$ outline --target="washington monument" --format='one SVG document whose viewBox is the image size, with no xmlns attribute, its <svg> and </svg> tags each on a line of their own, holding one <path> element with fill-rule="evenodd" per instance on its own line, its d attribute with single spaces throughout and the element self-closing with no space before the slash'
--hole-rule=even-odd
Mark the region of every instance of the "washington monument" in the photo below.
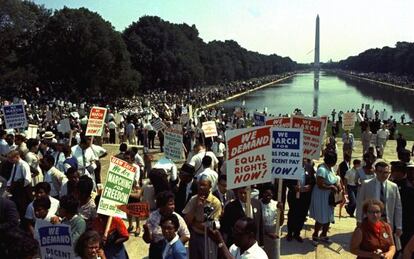
<svg viewBox="0 0 414 259">
<path fill-rule="evenodd" d="M 320 36 L 319 25 L 320 27 L 319 20 L 319 15 L 317 15 L 316 20 L 315 42 L 315 46 L 314 53 L 315 54 L 314 59 L 314 90 L 313 111 L 313 115 L 316 116 L 318 115 L 318 111 L 319 99 L 318 101 L 319 95 L 319 80 L 320 60 Z"/>
<path fill-rule="evenodd" d="M 316 19 L 316 23 L 315 40 L 315 44 L 314 55 L 315 53 L 314 60 L 314 65 L 315 71 L 320 69 L 320 36 L 319 25 L 320 27 L 319 15 L 317 15 Z"/>
</svg>

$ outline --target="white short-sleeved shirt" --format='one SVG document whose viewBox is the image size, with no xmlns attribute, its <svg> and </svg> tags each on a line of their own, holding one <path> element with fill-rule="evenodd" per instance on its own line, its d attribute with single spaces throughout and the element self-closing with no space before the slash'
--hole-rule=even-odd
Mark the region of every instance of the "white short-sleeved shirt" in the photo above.
<svg viewBox="0 0 414 259">
<path fill-rule="evenodd" d="M 193 156 L 190 161 L 189 164 L 193 165 L 195 168 L 197 170 L 195 175 L 198 176 L 204 169 L 202 165 L 202 160 L 204 157 L 205 156 L 209 156 L 212 158 L 211 169 L 214 169 L 217 164 L 218 164 L 218 160 L 214 153 L 210 151 L 203 150 Z"/>
<path fill-rule="evenodd" d="M 24 186 L 31 184 L 32 180 L 30 168 L 29 164 L 25 161 L 21 159 L 19 159 L 19 161 L 15 164 L 13 166 L 10 177 L 7 183 L 7 186 L 11 186 L 12 182 L 13 181 L 17 181 L 23 178 L 24 180 Z M 11 178 L 15 177 L 14 178 L 14 179 Z"/>
<path fill-rule="evenodd" d="M 229 250 L 232 255 L 233 255 L 235 259 L 268 259 L 268 257 L 264 250 L 259 246 L 257 242 L 255 242 L 253 246 L 252 246 L 242 254 L 240 254 L 240 248 L 238 247 L 234 244 L 231 246 Z"/>
<path fill-rule="evenodd" d="M 59 200 L 56 199 L 50 196 L 49 195 L 49 199 L 51 203 L 51 206 L 45 219 L 46 220 L 50 220 L 50 218 L 56 214 L 59 207 Z M 26 209 L 25 218 L 30 220 L 37 219 L 35 216 L 33 204 L 33 200 L 28 206 Z"/>
<path fill-rule="evenodd" d="M 277 202 L 272 199 L 271 199 L 269 203 L 267 204 L 262 203 L 262 211 L 263 221 L 263 225 L 268 226 L 272 226 L 276 224 L 276 221 L 278 213 Z"/>
<path fill-rule="evenodd" d="M 352 168 L 348 170 L 345 175 L 345 179 L 347 180 L 347 185 L 354 186 L 356 186 L 356 176 L 357 172 L 355 168 Z"/>
</svg>

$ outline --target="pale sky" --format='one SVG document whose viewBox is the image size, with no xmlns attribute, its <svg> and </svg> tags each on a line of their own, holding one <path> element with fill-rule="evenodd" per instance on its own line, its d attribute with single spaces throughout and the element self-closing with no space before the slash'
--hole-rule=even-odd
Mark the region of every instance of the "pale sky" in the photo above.
<svg viewBox="0 0 414 259">
<path fill-rule="evenodd" d="M 133 22 L 138 20 L 142 15 L 153 15 L 174 23 L 186 23 L 190 25 L 196 24 L 200 37 L 206 42 L 214 40 L 236 40 L 243 48 L 265 54 L 275 53 L 282 56 L 288 56 L 297 62 L 308 63 L 313 61 L 314 36 L 316 14 L 320 16 L 320 38 L 321 61 L 325 62 L 330 59 L 337 61 L 359 53 L 367 49 L 386 46 L 395 46 L 396 41 L 405 41 L 414 42 L 414 0 L 262 0 L 65 0 L 33 0 L 39 4 L 44 4 L 46 8 L 59 9 L 65 6 L 73 8 L 85 7 L 92 11 L 98 12 L 104 19 L 112 23 L 116 30 L 121 31 Z"/>
</svg>

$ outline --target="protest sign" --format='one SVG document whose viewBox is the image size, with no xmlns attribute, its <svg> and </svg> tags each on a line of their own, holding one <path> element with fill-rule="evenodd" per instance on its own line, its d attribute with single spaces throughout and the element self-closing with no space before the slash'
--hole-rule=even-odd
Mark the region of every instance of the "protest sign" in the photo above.
<svg viewBox="0 0 414 259">
<path fill-rule="evenodd" d="M 75 258 L 74 250 L 72 246 L 71 229 L 69 225 L 63 224 L 51 224 L 50 222 L 42 220 L 36 220 L 36 231 L 35 235 L 39 242 L 40 247 L 41 259 L 50 259 L 48 258 L 58 259 L 63 258 L 68 259 Z"/>
<path fill-rule="evenodd" d="M 11 104 L 13 105 L 3 106 L 3 112 L 6 129 L 11 129 L 15 128 L 17 129 L 26 128 L 28 125 L 26 115 L 25 108 L 23 104 Z"/>
<path fill-rule="evenodd" d="M 353 112 L 348 112 L 343 114 L 342 128 L 345 130 L 352 130 L 354 128 L 355 122 L 355 113 Z"/>
<path fill-rule="evenodd" d="M 257 127 L 244 129 L 230 130 L 225 132 L 228 150 L 228 160 L 226 161 L 227 183 L 228 188 L 231 189 L 263 183 L 271 181 L 271 175 L 270 171 L 271 163 L 270 128 L 270 127 L 267 126 L 263 127 Z"/>
<path fill-rule="evenodd" d="M 118 205 L 118 209 L 119 209 L 129 215 L 140 218 L 140 219 L 144 219 L 148 218 L 150 213 L 149 208 L 149 203 L 147 202 L 139 202 L 137 203 L 131 203 L 124 205 Z"/>
<path fill-rule="evenodd" d="M 296 179 L 298 180 L 303 178 L 303 166 L 302 168 L 303 160 L 303 130 L 300 128 L 296 129 L 280 128 L 271 128 L 272 144 L 272 178 L 292 179 Z"/>
<path fill-rule="evenodd" d="M 303 148 L 304 158 L 311 159 L 319 159 L 320 155 L 324 132 L 324 120 L 320 118 L 315 118 L 296 116 L 292 116 L 292 128 L 303 128 Z"/>
<path fill-rule="evenodd" d="M 206 138 L 209 137 L 213 137 L 218 136 L 216 125 L 217 124 L 213 121 L 202 122 L 202 129 L 204 132 Z"/>
<path fill-rule="evenodd" d="M 111 216 L 116 216 L 120 217 L 125 218 L 125 213 L 117 208 L 118 205 L 127 204 L 128 200 L 131 190 L 134 179 L 134 175 L 136 172 L 136 168 L 128 163 L 122 160 L 115 157 L 111 157 L 108 173 L 107 180 L 106 180 L 97 211 L 100 214 Z"/>
<path fill-rule="evenodd" d="M 101 136 L 103 132 L 103 126 L 105 122 L 105 119 L 107 110 L 106 108 L 98 107 L 92 107 L 90 113 L 87 126 L 86 132 L 85 136 Z"/>
<path fill-rule="evenodd" d="M 66 119 L 62 119 L 60 122 L 59 132 L 64 133 L 62 134 L 70 132 L 71 128 L 69 119 L 67 117 Z"/>
<path fill-rule="evenodd" d="M 163 129 L 167 127 L 166 126 L 163 122 L 161 118 L 158 117 L 158 118 L 153 119 L 151 123 L 151 124 L 155 131 L 158 131 Z"/>
<path fill-rule="evenodd" d="M 255 112 L 254 115 L 254 120 L 255 126 L 261 126 L 266 125 L 266 117 L 265 115 L 261 113 Z"/>
<path fill-rule="evenodd" d="M 164 153 L 167 158 L 174 160 L 181 160 L 183 156 L 182 157 L 183 151 L 183 137 L 181 127 L 180 128 L 174 127 L 169 128 L 165 129 L 164 136 Z"/>
<path fill-rule="evenodd" d="M 280 128 L 290 128 L 291 126 L 291 118 L 289 117 L 268 117 L 267 116 L 265 125 L 267 125 Z"/>
<path fill-rule="evenodd" d="M 28 139 L 32 138 L 35 139 L 37 138 L 38 126 L 39 125 L 35 125 L 29 124 L 28 128 L 25 132 L 27 140 Z"/>
</svg>

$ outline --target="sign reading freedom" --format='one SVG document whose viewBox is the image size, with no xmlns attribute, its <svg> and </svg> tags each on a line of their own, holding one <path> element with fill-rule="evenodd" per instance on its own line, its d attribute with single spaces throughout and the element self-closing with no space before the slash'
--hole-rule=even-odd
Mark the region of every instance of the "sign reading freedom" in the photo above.
<svg viewBox="0 0 414 259">
<path fill-rule="evenodd" d="M 97 213 L 109 216 L 115 216 L 125 218 L 125 213 L 118 209 L 118 205 L 128 204 L 128 200 L 131 190 L 134 179 L 134 175 L 136 172 L 136 168 L 128 163 L 122 160 L 115 157 L 111 157 L 110 164 L 108 171 L 108 175 L 101 198 L 99 204 Z"/>
<path fill-rule="evenodd" d="M 244 129 L 231 130 L 225 131 L 228 150 L 229 150 L 227 162 L 226 160 L 227 182 L 228 188 L 232 189 L 271 181 L 270 165 L 271 161 L 270 131 L 270 127 L 264 126 L 266 127 L 256 127 Z"/>
</svg>

